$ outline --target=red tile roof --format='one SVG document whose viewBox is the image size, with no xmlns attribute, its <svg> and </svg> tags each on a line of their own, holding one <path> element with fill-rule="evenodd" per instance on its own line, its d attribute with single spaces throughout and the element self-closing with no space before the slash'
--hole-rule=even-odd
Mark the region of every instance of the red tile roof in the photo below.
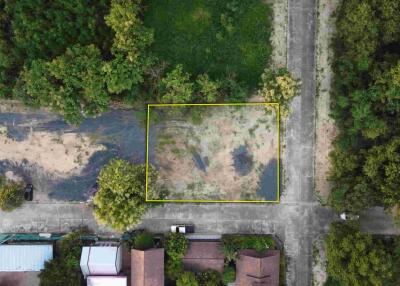
<svg viewBox="0 0 400 286">
<path fill-rule="evenodd" d="M 266 254 L 262 255 L 253 250 L 243 250 L 239 252 L 239 258 L 236 264 L 236 286 L 279 286 L 280 251 L 278 250 L 269 250 Z"/>
<path fill-rule="evenodd" d="M 189 245 L 189 249 L 183 259 L 183 262 L 186 269 L 196 271 L 203 271 L 209 269 L 215 270 L 219 272 L 223 272 L 224 264 L 224 257 L 220 250 L 221 246 L 221 242 L 211 241 L 191 241 Z"/>
<path fill-rule="evenodd" d="M 143 251 L 134 249 L 131 250 L 131 286 L 164 286 L 164 249 L 160 248 L 158 249 L 151 249 Z"/>
</svg>

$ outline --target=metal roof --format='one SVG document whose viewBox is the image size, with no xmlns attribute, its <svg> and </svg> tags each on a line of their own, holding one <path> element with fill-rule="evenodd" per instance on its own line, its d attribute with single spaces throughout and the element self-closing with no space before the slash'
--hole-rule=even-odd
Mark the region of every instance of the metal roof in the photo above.
<svg viewBox="0 0 400 286">
<path fill-rule="evenodd" d="M 49 244 L 34 244 L 32 245 L 0 245 L 0 272 L 11 272 L 34 271 L 39 271 L 43 269 L 45 261 L 53 260 L 53 245 Z"/>
</svg>

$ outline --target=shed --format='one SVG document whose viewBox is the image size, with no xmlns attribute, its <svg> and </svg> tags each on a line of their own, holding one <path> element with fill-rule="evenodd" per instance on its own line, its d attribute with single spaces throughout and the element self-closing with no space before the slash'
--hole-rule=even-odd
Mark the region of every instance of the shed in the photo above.
<svg viewBox="0 0 400 286">
<path fill-rule="evenodd" d="M 45 262 L 53 259 L 53 244 L 35 244 L 27 245 L 11 244 L 9 245 L 0 245 L 0 272 L 20 272 L 37 271 L 41 271 L 44 267 Z"/>
<path fill-rule="evenodd" d="M 209 269 L 215 270 L 222 273 L 224 266 L 224 257 L 221 251 L 221 243 L 218 241 L 190 241 L 189 248 L 185 255 L 183 259 L 183 263 L 186 269 L 196 271 L 203 271 Z"/>
<path fill-rule="evenodd" d="M 118 275 L 121 269 L 122 265 L 122 251 L 121 246 L 90 246 L 86 247 L 83 247 L 81 256 L 80 265 L 82 272 L 85 277 L 91 275 Z"/>
<path fill-rule="evenodd" d="M 131 251 L 131 286 L 164 286 L 164 249 L 160 248 L 151 248 L 153 249 L 143 250 L 145 251 L 133 249 Z"/>
<path fill-rule="evenodd" d="M 236 264 L 236 280 L 235 285 L 240 286 L 251 286 L 255 285 L 266 286 L 279 286 L 280 255 L 280 250 L 270 250 L 264 254 L 260 254 L 253 250 L 243 250 L 239 252 L 239 258 Z"/>
<path fill-rule="evenodd" d="M 127 277 L 125 276 L 88 276 L 87 279 L 87 286 L 127 286 Z"/>
</svg>

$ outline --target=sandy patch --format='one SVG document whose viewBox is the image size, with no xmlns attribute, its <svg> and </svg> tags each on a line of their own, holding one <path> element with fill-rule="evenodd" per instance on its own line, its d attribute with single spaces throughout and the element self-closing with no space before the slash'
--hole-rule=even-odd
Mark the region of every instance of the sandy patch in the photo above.
<svg viewBox="0 0 400 286">
<path fill-rule="evenodd" d="M 339 0 L 321 0 L 318 4 L 318 18 L 317 41 L 316 51 L 317 63 L 317 87 L 316 110 L 316 128 L 315 173 L 315 188 L 316 194 L 324 203 L 329 196 L 330 188 L 327 178 L 328 172 L 330 168 L 329 153 L 332 149 L 332 141 L 338 133 L 333 120 L 329 117 L 330 111 L 330 100 L 331 84 L 333 75 L 330 63 L 333 55 L 330 47 L 335 25 L 335 20 L 332 14 L 338 6 L 340 2 Z"/>
<path fill-rule="evenodd" d="M 312 265 L 313 275 L 313 286 L 323 286 L 325 283 L 327 279 L 326 266 L 327 261 L 326 260 L 326 253 L 324 241 L 323 239 L 317 239 L 313 244 L 313 261 Z"/>
<path fill-rule="evenodd" d="M 88 162 L 89 158 L 97 151 L 104 150 L 104 146 L 91 144 L 90 137 L 79 135 L 74 133 L 70 133 L 59 135 L 54 133 L 44 132 L 33 132 L 29 133 L 28 137 L 22 141 L 18 141 L 8 138 L 6 134 L 0 133 L 0 160 L 8 160 L 19 163 L 25 160 L 32 164 L 36 164 L 48 172 L 63 176 L 68 175 L 78 174 Z"/>
</svg>

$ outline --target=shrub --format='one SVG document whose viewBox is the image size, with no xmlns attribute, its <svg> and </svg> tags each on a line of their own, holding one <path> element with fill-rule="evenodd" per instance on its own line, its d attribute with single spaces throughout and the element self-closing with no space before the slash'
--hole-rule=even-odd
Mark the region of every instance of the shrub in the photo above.
<svg viewBox="0 0 400 286">
<path fill-rule="evenodd" d="M 176 286 L 199 286 L 199 284 L 194 273 L 190 272 L 184 272 L 178 279 L 176 282 Z"/>
<path fill-rule="evenodd" d="M 178 233 L 169 233 L 166 238 L 164 244 L 165 250 L 170 259 L 175 260 L 179 260 L 183 258 L 188 248 L 189 243 L 184 234 Z"/>
<path fill-rule="evenodd" d="M 235 281 L 236 277 L 236 272 L 235 267 L 231 266 L 226 266 L 225 265 L 223 274 L 222 279 L 223 284 L 226 285 Z"/>
<path fill-rule="evenodd" d="M 260 235 L 225 235 L 222 239 L 222 243 L 223 247 L 222 251 L 228 251 L 228 254 L 234 257 L 233 253 L 230 254 L 229 252 L 233 252 L 232 248 L 237 251 L 243 249 L 253 249 L 261 253 L 266 251 L 270 249 L 275 249 L 275 243 L 274 239 L 270 236 Z M 233 260 L 235 259 L 230 259 Z"/>
<path fill-rule="evenodd" d="M 132 246 L 134 249 L 145 250 L 154 247 L 155 243 L 154 236 L 151 234 L 147 232 L 143 232 L 138 234 L 133 238 L 132 245 Z"/>
<path fill-rule="evenodd" d="M 216 286 L 220 285 L 221 281 L 221 274 L 214 270 L 206 270 L 208 271 L 201 272 L 197 274 L 197 278 L 199 286 Z"/>
<path fill-rule="evenodd" d="M 168 259 L 165 266 L 165 270 L 166 276 L 169 280 L 174 281 L 178 279 L 181 276 L 184 271 L 183 263 L 182 260 L 176 260 Z"/>
<path fill-rule="evenodd" d="M 238 256 L 237 251 L 237 247 L 232 243 L 223 243 L 222 248 L 223 249 L 221 249 L 224 256 L 225 263 L 228 264 L 237 260 Z"/>
<path fill-rule="evenodd" d="M 259 91 L 259 95 L 260 95 L 268 102 L 276 102 L 280 104 L 281 112 L 282 117 L 286 117 L 290 114 L 289 105 L 290 101 L 298 94 L 299 82 L 293 78 L 289 71 L 285 68 L 281 68 L 276 70 L 269 69 L 265 69 L 264 73 L 261 76 L 262 81 L 261 88 Z"/>
<path fill-rule="evenodd" d="M 0 209 L 4 211 L 11 211 L 21 206 L 24 200 L 23 195 L 23 186 L 19 183 L 6 181 L 5 177 L 0 178 Z"/>
<path fill-rule="evenodd" d="M 159 101 L 163 103 L 187 103 L 192 100 L 193 92 L 193 84 L 190 80 L 190 75 L 183 71 L 182 65 L 178 65 L 161 80 L 159 89 L 160 91 L 161 97 Z"/>
</svg>

